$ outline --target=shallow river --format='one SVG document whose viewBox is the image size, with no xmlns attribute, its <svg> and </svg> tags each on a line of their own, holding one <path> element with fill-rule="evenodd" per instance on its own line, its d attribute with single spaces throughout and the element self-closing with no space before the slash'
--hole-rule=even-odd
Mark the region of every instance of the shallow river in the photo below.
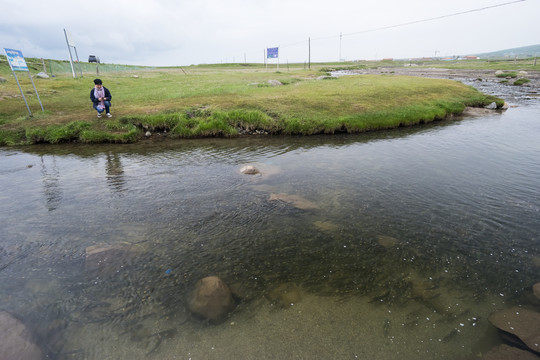
<svg viewBox="0 0 540 360">
<path fill-rule="evenodd" d="M 498 113 L 379 133 L 342 136 L 222 139 L 169 142 L 150 142 L 124 146 L 37 146 L 21 149 L 0 148 L 0 217 L 0 308 L 25 321 L 49 359 L 436 359 L 474 359 L 502 341 L 486 318 L 494 311 L 517 304 L 534 308 L 530 287 L 540 279 L 540 104 L 534 100 Z M 186 307 L 186 299 L 198 279 L 211 275 L 219 276 L 236 291 L 238 306 L 222 324 L 211 324 L 192 317 Z M 93 255 L 112 245 L 117 252 L 97 265 Z M 259 175 L 240 174 L 243 165 L 254 165 L 262 171 Z"/>
</svg>

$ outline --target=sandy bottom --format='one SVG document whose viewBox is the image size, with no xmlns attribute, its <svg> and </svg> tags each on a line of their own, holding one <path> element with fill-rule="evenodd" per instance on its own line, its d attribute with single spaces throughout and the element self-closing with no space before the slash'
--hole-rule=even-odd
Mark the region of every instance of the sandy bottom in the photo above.
<svg viewBox="0 0 540 360">
<path fill-rule="evenodd" d="M 186 314 L 178 314 L 171 317 L 161 318 L 150 316 L 135 328 L 123 330 L 113 324 L 89 324 L 69 332 L 68 346 L 64 350 L 65 357 L 82 359 L 293 359 L 476 359 L 499 342 L 494 328 L 487 322 L 487 317 L 498 305 L 494 302 L 479 304 L 460 304 L 452 315 L 442 315 L 418 302 L 412 301 L 401 307 L 388 307 L 359 296 L 341 299 L 302 293 L 301 301 L 282 307 L 265 298 L 257 299 L 245 304 L 241 304 L 228 320 L 218 325 L 207 324 L 191 318 Z"/>
</svg>

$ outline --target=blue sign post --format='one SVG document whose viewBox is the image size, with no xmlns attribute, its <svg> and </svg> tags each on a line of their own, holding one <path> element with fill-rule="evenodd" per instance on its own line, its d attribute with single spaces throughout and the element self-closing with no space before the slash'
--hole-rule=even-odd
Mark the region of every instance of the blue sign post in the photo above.
<svg viewBox="0 0 540 360">
<path fill-rule="evenodd" d="M 277 59 L 277 69 L 279 72 L 279 47 L 276 47 L 272 48 L 267 48 L 266 51 L 267 59 Z"/>
<path fill-rule="evenodd" d="M 44 109 L 40 99 L 36 88 L 23 55 L 21 51 L 19 50 L 4 48 L 5 53 L 9 64 L 17 83 L 20 90 L 30 116 L 31 117 L 33 116 L 23 91 L 20 85 L 19 81 L 15 72 L 18 71 L 26 71 L 28 74 L 31 81 L 39 102 L 41 107 L 42 111 L 44 111 Z"/>
<path fill-rule="evenodd" d="M 17 50 L 4 48 L 8 61 L 13 72 L 14 71 L 29 71 L 23 55 L 21 51 Z"/>
<path fill-rule="evenodd" d="M 279 58 L 279 47 L 275 47 L 273 48 L 267 48 L 267 58 Z"/>
</svg>

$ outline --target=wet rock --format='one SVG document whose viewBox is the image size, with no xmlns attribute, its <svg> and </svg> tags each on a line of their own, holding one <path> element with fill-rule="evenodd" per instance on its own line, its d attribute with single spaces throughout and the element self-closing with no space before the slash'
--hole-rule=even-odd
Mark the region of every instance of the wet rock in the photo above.
<svg viewBox="0 0 540 360">
<path fill-rule="evenodd" d="M 142 253 L 142 248 L 140 248 L 130 244 L 115 244 L 111 245 L 107 244 L 100 244 L 87 247 L 85 251 L 85 271 L 91 276 L 104 276 L 119 272 L 129 265 L 134 258 Z"/>
<path fill-rule="evenodd" d="M 506 102 L 504 102 L 504 104 L 501 109 L 502 110 L 507 110 L 509 108 L 509 104 Z"/>
<path fill-rule="evenodd" d="M 40 360 L 44 357 L 41 350 L 34 342 L 30 332 L 26 326 L 20 321 L 7 312 L 1 310 L 0 315 L 0 359 L 4 360 Z"/>
<path fill-rule="evenodd" d="M 296 208 L 305 210 L 310 209 L 319 209 L 319 206 L 312 202 L 300 196 L 296 195 L 292 195 L 284 193 L 277 194 L 271 194 L 268 201 L 282 201 L 291 204 Z"/>
<path fill-rule="evenodd" d="M 145 133 L 145 137 L 149 137 L 153 134 L 149 131 L 148 131 Z"/>
<path fill-rule="evenodd" d="M 533 293 L 539 300 L 540 298 L 540 283 L 535 283 L 537 284 L 533 285 Z M 540 324 L 539 325 L 540 327 Z"/>
<path fill-rule="evenodd" d="M 268 84 L 270 84 L 272 86 L 281 86 L 284 84 L 280 82 L 281 81 L 275 80 L 268 80 Z"/>
<path fill-rule="evenodd" d="M 218 277 L 211 276 L 202 279 L 198 281 L 193 292 L 190 296 L 188 302 L 188 308 L 193 314 L 216 323 L 222 322 L 226 317 L 236 306 L 229 287 Z"/>
<path fill-rule="evenodd" d="M 267 298 L 273 303 L 283 308 L 287 308 L 293 306 L 302 300 L 302 290 L 297 286 L 293 283 L 283 283 L 277 287 L 267 294 Z"/>
<path fill-rule="evenodd" d="M 536 352 L 540 352 L 540 313 L 517 307 L 512 307 L 512 308 L 496 312 L 492 314 L 488 318 L 492 325 L 493 325 L 504 332 L 517 336 L 528 348 Z"/>
<path fill-rule="evenodd" d="M 463 112 L 462 115 L 465 116 L 484 116 L 490 114 L 491 114 L 494 112 L 490 109 L 484 108 L 466 107 Z"/>
<path fill-rule="evenodd" d="M 482 356 L 481 360 L 535 360 L 540 359 L 539 357 L 528 351 L 523 350 L 503 344 L 492 349 L 484 355 Z"/>
<path fill-rule="evenodd" d="M 493 110 L 497 109 L 497 105 L 496 102 L 492 102 L 492 103 L 486 106 L 485 105 L 485 109 L 488 109 Z"/>
<path fill-rule="evenodd" d="M 253 175 L 259 174 L 260 172 L 256 167 L 251 165 L 247 165 L 247 166 L 242 167 L 240 171 L 242 174 Z"/>
</svg>

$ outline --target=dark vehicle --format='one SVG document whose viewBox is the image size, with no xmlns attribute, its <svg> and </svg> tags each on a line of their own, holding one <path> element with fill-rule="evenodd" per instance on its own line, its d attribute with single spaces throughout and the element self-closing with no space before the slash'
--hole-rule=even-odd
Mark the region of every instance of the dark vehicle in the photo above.
<svg viewBox="0 0 540 360">
<path fill-rule="evenodd" d="M 97 57 L 94 55 L 89 55 L 88 62 L 90 63 L 94 62 L 95 63 L 100 63 L 99 57 Z"/>
</svg>

